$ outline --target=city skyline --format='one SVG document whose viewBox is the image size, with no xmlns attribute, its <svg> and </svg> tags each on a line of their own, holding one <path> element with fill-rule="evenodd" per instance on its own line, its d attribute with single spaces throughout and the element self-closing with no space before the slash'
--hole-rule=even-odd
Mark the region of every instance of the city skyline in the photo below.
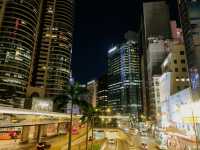
<svg viewBox="0 0 200 150">
<path fill-rule="evenodd" d="M 75 40 L 73 49 L 72 60 L 72 69 L 74 78 L 82 83 L 95 79 L 99 77 L 107 71 L 106 63 L 107 59 L 106 58 L 107 50 L 111 48 L 117 44 L 125 41 L 124 35 L 127 31 L 131 30 L 137 32 L 139 31 L 139 26 L 141 17 L 142 9 L 142 1 L 138 0 L 127 0 L 126 3 L 120 3 L 120 1 L 108 0 L 110 1 L 104 0 L 98 1 L 98 2 L 90 0 L 78 1 L 75 5 L 75 14 L 74 39 Z M 170 19 L 177 20 L 180 26 L 178 15 L 176 1 L 172 0 L 168 0 L 170 5 Z M 85 71 L 86 68 L 82 68 L 80 64 L 83 64 L 89 67 L 87 67 L 87 71 Z M 101 8 L 104 8 L 102 12 Z M 92 68 L 92 71 L 89 69 Z M 85 56 L 84 58 L 81 56 Z"/>
<path fill-rule="evenodd" d="M 0 149 L 19 150 L 48 150 L 159 150 L 199 150 L 200 138 L 200 29 L 200 0 L 128 0 L 124 2 L 111 0 L 30 0 L 0 0 Z"/>
</svg>

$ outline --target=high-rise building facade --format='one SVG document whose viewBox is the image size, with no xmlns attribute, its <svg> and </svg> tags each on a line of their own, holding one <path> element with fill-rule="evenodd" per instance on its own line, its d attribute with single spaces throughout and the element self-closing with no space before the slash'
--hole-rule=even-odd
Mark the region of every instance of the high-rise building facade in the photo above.
<svg viewBox="0 0 200 150">
<path fill-rule="evenodd" d="M 143 95 L 143 110 L 145 115 L 150 115 L 152 110 L 151 107 L 151 86 L 152 82 L 149 83 L 149 78 L 150 76 L 150 81 L 152 81 L 151 76 L 153 75 L 151 71 L 149 75 L 149 69 L 153 71 L 153 68 L 147 68 L 147 66 L 151 66 L 148 61 L 150 57 L 148 51 L 149 43 L 150 45 L 152 44 L 150 39 L 152 38 L 165 39 L 170 37 L 170 26 L 169 22 L 170 20 L 169 7 L 166 1 L 167 0 L 144 0 L 143 3 L 143 12 L 141 22 L 141 36 L 141 41 L 143 54 L 142 59 L 142 67 L 141 65 L 142 70 L 142 74 L 143 88 L 142 87 Z M 161 72 L 160 66 L 157 71 L 155 72 Z"/>
<path fill-rule="evenodd" d="M 134 41 L 129 41 L 125 43 L 118 46 L 116 46 L 108 51 L 108 103 L 114 113 L 130 113 L 136 116 L 137 117 L 139 112 L 141 112 L 141 81 L 140 62 L 140 58 L 138 46 L 138 43 Z"/>
<path fill-rule="evenodd" d="M 100 108 L 104 113 L 105 111 L 108 107 L 108 91 L 107 82 L 108 82 L 107 78 L 107 74 L 100 76 L 97 81 L 97 99 L 96 104 L 97 108 Z"/>
<path fill-rule="evenodd" d="M 191 83 L 192 89 L 200 88 L 200 79 L 199 75 L 200 71 L 200 52 L 199 54 L 200 48 L 200 1 L 198 0 L 178 0 L 179 12 L 181 23 L 183 31 L 184 39 L 186 47 L 186 51 L 187 57 Z"/>
<path fill-rule="evenodd" d="M 148 102 L 149 116 L 150 116 L 155 119 L 155 107 L 156 109 L 155 103 L 156 105 L 155 99 L 156 101 L 155 94 L 155 89 L 154 80 L 153 76 L 159 76 L 161 73 L 161 65 L 167 54 L 166 43 L 165 45 L 165 40 L 159 38 L 155 38 L 151 37 L 153 38 L 148 38 L 148 46 L 146 54 L 147 54 L 146 57 L 148 63 L 147 65 L 148 79 L 147 77 L 148 87 L 149 100 Z"/>
<path fill-rule="evenodd" d="M 68 81 L 70 74 L 72 42 L 72 14 L 73 4 L 72 0 L 25 0 L 27 1 L 19 0 L 3 0 L 0 4 L 0 75 L 0 89 L 1 95 L 4 100 L 9 96 L 5 95 L 6 91 L 11 91 L 13 96 L 11 98 L 13 102 L 9 102 L 14 106 L 19 107 L 23 107 L 23 101 L 30 89 L 34 89 L 33 86 L 41 89 L 46 97 L 54 96 L 60 93 L 64 84 Z"/>
<path fill-rule="evenodd" d="M 169 12 L 169 7 L 166 1 L 162 0 L 160 1 L 152 1 L 144 2 L 143 5 L 143 12 L 144 22 L 145 38 L 161 36 L 166 38 L 170 37 L 170 32 L 169 19 L 170 21 Z"/>
<path fill-rule="evenodd" d="M 89 103 L 91 103 L 93 107 L 96 107 L 97 93 L 97 84 L 96 80 L 92 80 L 88 82 L 87 83 L 87 89 L 89 92 Z"/>
<path fill-rule="evenodd" d="M 151 103 L 150 102 L 151 113 L 150 117 L 154 120 L 158 121 L 157 117 L 159 117 L 159 113 L 161 112 L 160 95 L 160 75 L 153 75 L 152 80 L 152 86 L 150 95 L 152 96 L 149 96 L 153 99 Z"/>
<path fill-rule="evenodd" d="M 164 74 L 166 72 L 171 72 L 171 88 L 170 94 L 172 95 L 180 91 L 189 87 L 189 82 L 187 65 L 187 61 L 185 51 L 185 47 L 183 43 L 180 43 L 176 41 L 170 41 L 169 43 L 169 47 L 170 51 L 168 55 L 163 62 L 161 66 L 162 70 L 162 74 Z"/>
<path fill-rule="evenodd" d="M 43 10 L 40 40 L 38 47 L 38 52 L 36 55 L 36 59 L 35 64 L 33 70 L 33 78 L 32 82 L 33 86 L 40 87 L 45 90 L 45 96 L 51 97 L 57 95 L 63 91 L 63 87 L 68 81 L 70 77 L 71 71 L 71 64 L 72 42 L 72 32 L 73 28 L 72 21 L 73 14 L 72 13 L 73 9 L 72 0 L 45 0 L 43 6 Z"/>
<path fill-rule="evenodd" d="M 14 1 L 10 0 L 1 1 L 0 32 L 0 91 L 2 96 L 12 88 L 15 99 L 11 104 L 16 107 L 22 107 L 23 103 L 22 99 L 25 98 L 26 90 L 28 83 L 30 75 L 31 66 L 34 52 L 36 49 L 37 39 L 37 35 L 39 30 L 40 22 L 40 17 L 42 5 L 42 0 L 34 0 L 22 1 L 18 0 Z"/>
</svg>

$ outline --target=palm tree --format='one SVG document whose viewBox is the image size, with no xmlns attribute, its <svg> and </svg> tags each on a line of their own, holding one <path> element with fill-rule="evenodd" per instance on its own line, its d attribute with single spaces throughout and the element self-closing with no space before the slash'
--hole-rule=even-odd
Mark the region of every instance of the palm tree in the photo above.
<svg viewBox="0 0 200 150">
<path fill-rule="evenodd" d="M 73 115 L 73 106 L 76 105 L 80 106 L 81 109 L 81 105 L 80 101 L 83 101 L 83 95 L 87 94 L 87 89 L 83 87 L 79 86 L 81 85 L 77 83 L 69 82 L 71 83 L 64 87 L 64 92 L 56 97 L 54 100 L 55 107 L 54 109 L 58 110 L 62 110 L 64 105 L 65 107 L 66 105 L 70 100 L 71 102 L 70 119 L 69 135 L 68 144 L 68 150 L 71 150 L 72 132 L 71 134 L 72 129 Z"/>
<path fill-rule="evenodd" d="M 86 133 L 86 150 L 88 149 L 88 138 L 89 130 L 89 126 L 91 126 L 92 132 L 92 141 L 91 148 L 92 146 L 91 150 L 93 147 L 93 133 L 94 129 L 93 131 L 94 125 L 94 119 L 98 117 L 98 111 L 89 103 L 85 101 L 81 101 L 80 103 L 81 109 L 82 107 L 83 113 L 81 119 L 82 123 L 86 123 L 87 124 Z"/>
</svg>

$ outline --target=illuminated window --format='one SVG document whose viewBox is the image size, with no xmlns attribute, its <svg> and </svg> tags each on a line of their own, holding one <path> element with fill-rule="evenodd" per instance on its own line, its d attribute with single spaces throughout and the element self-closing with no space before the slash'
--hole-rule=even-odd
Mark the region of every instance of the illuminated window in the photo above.
<svg viewBox="0 0 200 150">
<path fill-rule="evenodd" d="M 53 11 L 52 7 L 49 7 L 48 9 L 48 13 L 51 13 L 52 15 Z"/>
<path fill-rule="evenodd" d="M 179 77 L 176 77 L 176 81 L 180 81 Z"/>
</svg>

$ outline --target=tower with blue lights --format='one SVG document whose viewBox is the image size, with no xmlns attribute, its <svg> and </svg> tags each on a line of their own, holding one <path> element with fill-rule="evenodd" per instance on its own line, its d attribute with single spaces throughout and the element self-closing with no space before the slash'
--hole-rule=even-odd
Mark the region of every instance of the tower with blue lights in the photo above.
<svg viewBox="0 0 200 150">
<path fill-rule="evenodd" d="M 137 42 L 132 40 L 129 40 L 125 43 L 121 44 L 114 47 L 108 51 L 108 101 L 109 107 L 111 107 L 113 113 L 130 114 L 136 115 L 136 117 L 141 110 L 141 84 L 140 63 L 140 56 Z"/>
</svg>

